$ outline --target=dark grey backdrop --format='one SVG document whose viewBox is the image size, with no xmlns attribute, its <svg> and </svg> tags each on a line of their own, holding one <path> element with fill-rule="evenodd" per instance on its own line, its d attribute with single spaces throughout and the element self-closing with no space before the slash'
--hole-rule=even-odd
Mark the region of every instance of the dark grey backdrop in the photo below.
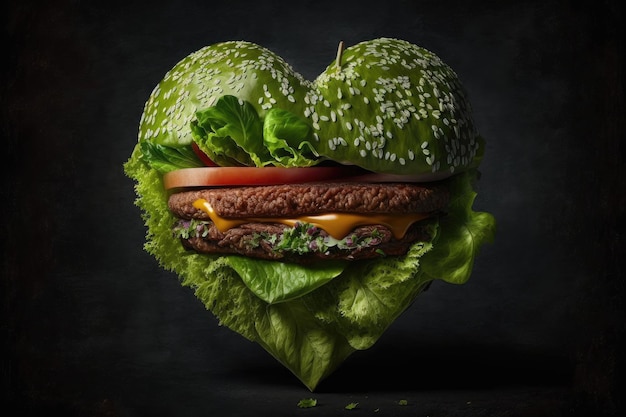
<svg viewBox="0 0 626 417">
<path fill-rule="evenodd" d="M 207 1 L 99 2 L 62 0 L 37 2 L 26 0 L 3 4 L 2 165 L 2 395 L 25 415 L 128 416 L 343 415 L 346 403 L 359 402 L 358 415 L 466 416 L 615 415 L 622 406 L 619 388 L 624 376 L 623 268 L 624 184 L 624 62 L 621 44 L 623 7 L 616 2 L 532 1 L 519 2 L 407 1 L 350 2 L 332 1 L 273 2 Z M 473 102 L 476 121 L 488 144 L 475 208 L 492 212 L 499 222 L 496 242 L 482 250 L 470 282 L 461 287 L 437 282 L 393 325 L 373 349 L 355 354 L 312 395 L 258 346 L 221 327 L 192 294 L 142 250 L 145 230 L 134 202 L 133 186 L 121 170 L 134 145 L 143 104 L 164 73 L 188 53 L 214 42 L 244 38 L 276 51 L 312 80 L 333 59 L 339 39 L 349 44 L 381 36 L 404 38 L 436 52 L 457 71 Z M 296 406 L 300 398 L 317 397 L 319 406 L 305 411 Z M 396 405 L 403 398 L 409 406 Z"/>
</svg>

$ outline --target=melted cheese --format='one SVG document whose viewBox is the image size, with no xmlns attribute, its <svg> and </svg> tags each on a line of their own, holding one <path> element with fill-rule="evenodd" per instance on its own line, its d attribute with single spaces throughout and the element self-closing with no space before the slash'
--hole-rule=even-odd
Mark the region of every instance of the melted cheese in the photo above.
<svg viewBox="0 0 626 417">
<path fill-rule="evenodd" d="M 358 226 L 371 225 L 384 225 L 390 229 L 395 238 L 402 239 L 411 225 L 418 221 L 429 217 L 429 213 L 387 214 L 362 214 L 340 213 L 329 213 L 320 215 L 300 216 L 295 218 L 269 217 L 257 218 L 253 217 L 241 218 L 225 218 L 216 213 L 208 201 L 204 199 L 199 199 L 192 203 L 194 207 L 205 212 L 219 230 L 223 233 L 230 229 L 246 223 L 277 223 L 289 226 L 294 226 L 298 223 L 309 223 L 324 230 L 335 239 L 342 239 Z"/>
</svg>

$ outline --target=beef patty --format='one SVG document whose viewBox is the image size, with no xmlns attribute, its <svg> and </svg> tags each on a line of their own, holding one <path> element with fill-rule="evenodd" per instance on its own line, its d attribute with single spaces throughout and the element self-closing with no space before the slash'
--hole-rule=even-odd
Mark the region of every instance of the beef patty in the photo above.
<svg viewBox="0 0 626 417">
<path fill-rule="evenodd" d="M 216 212 L 221 216 L 228 218 L 257 217 L 278 217 L 310 215 L 332 212 L 353 213 L 388 213 L 392 214 L 407 213 L 427 213 L 441 210 L 448 204 L 449 196 L 447 188 L 440 183 L 430 185 L 402 183 L 375 183 L 369 184 L 355 183 L 310 183 L 306 184 L 226 188 L 212 188 L 181 192 L 171 195 L 169 199 L 169 208 L 178 217 L 186 219 L 209 218 L 204 212 L 193 207 L 193 202 L 201 198 L 207 200 Z"/>
</svg>

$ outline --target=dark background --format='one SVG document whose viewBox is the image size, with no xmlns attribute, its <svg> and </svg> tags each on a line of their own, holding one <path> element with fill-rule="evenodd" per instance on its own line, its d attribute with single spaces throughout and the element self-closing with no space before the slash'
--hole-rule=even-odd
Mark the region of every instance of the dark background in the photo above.
<svg viewBox="0 0 626 417">
<path fill-rule="evenodd" d="M 561 1 L 377 1 L 373 2 L 307 1 L 242 2 L 234 1 L 13 1 L 3 2 L 2 128 L 2 196 L 1 373 L 3 405 L 17 407 L 17 415 L 114 416 L 184 416 L 341 415 L 352 412 L 370 416 L 612 416 L 623 410 L 624 346 L 624 116 L 623 6 L 616 0 L 587 2 Z M 483 248 L 469 283 L 459 286 L 437 282 L 402 315 L 372 349 L 354 354 L 312 394 L 263 350 L 219 324 L 192 294 L 142 250 L 145 230 L 134 202 L 133 184 L 121 170 L 135 143 L 144 102 L 165 72 L 190 52 L 218 41 L 240 39 L 254 41 L 278 53 L 311 80 L 333 59 L 339 39 L 351 44 L 381 36 L 399 37 L 433 50 L 457 71 L 473 102 L 476 122 L 488 144 L 475 209 L 493 212 L 499 222 L 496 242 Z M 299 409 L 296 402 L 309 396 L 319 400 L 316 408 Z M 360 403 L 356 411 L 343 410 L 351 401 Z"/>
</svg>

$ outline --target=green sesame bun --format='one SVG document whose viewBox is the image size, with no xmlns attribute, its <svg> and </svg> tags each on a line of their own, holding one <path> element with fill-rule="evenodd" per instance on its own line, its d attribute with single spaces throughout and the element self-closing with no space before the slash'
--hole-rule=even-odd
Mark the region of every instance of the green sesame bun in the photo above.
<svg viewBox="0 0 626 417">
<path fill-rule="evenodd" d="M 305 158 L 281 158 L 282 153 L 255 148 L 258 144 L 235 143 L 229 149 L 221 140 L 196 140 L 202 150 L 222 165 L 287 166 L 309 166 L 328 160 L 362 167 L 373 172 L 409 175 L 424 175 L 424 179 L 439 179 L 478 165 L 483 153 L 483 142 L 474 125 L 469 102 L 456 74 L 432 52 L 402 40 L 381 38 L 359 43 L 340 52 L 335 60 L 312 82 L 305 79 L 280 57 L 259 45 L 243 41 L 224 42 L 202 48 L 183 59 L 169 71 L 153 92 L 146 104 L 138 139 L 171 146 L 190 144 L 195 139 L 189 124 L 198 118 L 196 112 L 215 106 L 223 96 L 233 96 L 253 108 L 261 123 L 279 110 L 299 120 L 307 129 L 298 131 L 298 137 L 283 138 L 292 154 L 305 153 Z M 276 138 L 263 138 L 266 148 L 273 148 Z"/>
</svg>

